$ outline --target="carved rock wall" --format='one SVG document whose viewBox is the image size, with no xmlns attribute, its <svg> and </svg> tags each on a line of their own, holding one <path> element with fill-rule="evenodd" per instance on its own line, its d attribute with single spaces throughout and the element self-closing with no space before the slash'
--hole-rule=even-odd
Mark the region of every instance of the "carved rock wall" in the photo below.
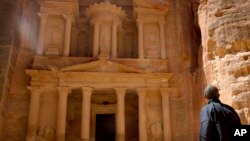
<svg viewBox="0 0 250 141">
<path fill-rule="evenodd" d="M 171 103 L 172 125 L 173 141 L 189 140 L 198 140 L 199 118 L 199 113 L 203 100 L 201 93 L 202 93 L 203 83 L 203 71 L 200 67 L 202 64 L 198 57 L 198 52 L 200 48 L 200 35 L 199 30 L 195 24 L 195 9 L 196 5 L 195 1 L 189 1 L 184 0 L 180 1 L 169 1 L 169 8 L 170 6 L 169 14 L 166 21 L 166 49 L 168 61 L 169 68 L 170 72 L 174 72 L 175 74 L 174 81 L 170 83 L 178 89 L 177 94 L 171 95 Z"/>
<path fill-rule="evenodd" d="M 226 103 L 233 106 L 237 111 L 241 118 L 242 124 L 250 123 L 250 113 L 249 111 L 250 107 L 249 103 L 250 99 L 250 40 L 250 8 L 250 1 L 246 0 L 240 0 L 236 1 L 232 0 L 209 0 L 205 1 L 201 1 L 198 12 L 199 18 L 199 24 L 201 29 L 202 35 L 203 59 L 203 67 L 207 83 L 211 83 L 219 87 L 221 96 L 221 100 Z"/>
<path fill-rule="evenodd" d="M 1 61 L 0 59 L 1 69 L 0 76 L 4 78 L 2 84 L 0 81 L 0 88 L 4 88 L 0 92 L 0 97 L 1 101 L 0 105 L 0 140 L 11 141 L 20 141 L 25 139 L 26 124 L 29 100 L 28 93 L 26 86 L 29 82 L 29 78 L 24 74 L 24 70 L 30 66 L 33 54 L 32 50 L 35 47 L 38 28 L 38 24 L 36 12 L 37 8 L 37 3 L 34 1 L 14 0 L 16 1 L 0 1 L 0 18 L 2 22 L 0 24 L 1 35 L 0 36 L 0 50 Z"/>
<path fill-rule="evenodd" d="M 16 32 L 17 29 L 15 25 L 16 17 L 18 17 L 16 11 L 16 0 L 12 1 L 1 1 L 0 4 L 0 22 L 1 20 L 0 27 L 0 61 L 0 112 L 0 140 L 3 140 L 4 126 L 4 121 L 6 113 L 6 109 L 8 94 L 11 86 L 10 83 L 12 79 L 14 71 L 14 67 L 16 63 L 18 47 L 17 47 L 13 44 L 15 36 L 14 36 Z"/>
</svg>

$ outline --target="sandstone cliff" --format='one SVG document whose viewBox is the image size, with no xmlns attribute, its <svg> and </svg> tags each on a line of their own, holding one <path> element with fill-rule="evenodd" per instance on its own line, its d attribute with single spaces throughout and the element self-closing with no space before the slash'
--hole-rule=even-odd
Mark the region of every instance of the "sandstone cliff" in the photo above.
<svg viewBox="0 0 250 141">
<path fill-rule="evenodd" d="M 250 17 L 250 0 L 201 0 L 198 12 L 199 18 L 199 23 L 202 34 L 203 60 L 203 70 L 204 68 L 207 83 L 211 83 L 218 86 L 220 90 L 221 96 L 221 100 L 226 103 L 233 106 L 237 111 L 241 118 L 243 124 L 250 123 L 250 114 L 249 110 L 250 106 L 250 74 L 249 76 L 250 68 Z"/>
</svg>

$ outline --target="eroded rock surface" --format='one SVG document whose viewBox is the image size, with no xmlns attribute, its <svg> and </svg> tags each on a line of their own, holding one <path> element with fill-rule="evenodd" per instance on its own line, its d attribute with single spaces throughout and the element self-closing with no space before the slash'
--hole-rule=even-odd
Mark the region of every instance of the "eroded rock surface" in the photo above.
<svg viewBox="0 0 250 141">
<path fill-rule="evenodd" d="M 205 74 L 207 83 L 211 83 L 216 85 L 219 87 L 221 95 L 221 100 L 226 103 L 233 106 L 237 111 L 240 116 L 243 124 L 250 123 L 249 103 L 250 99 L 250 38 L 250 1 L 246 0 L 209 0 L 205 1 L 205 0 L 200 3 L 198 14 L 199 16 L 199 24 L 201 29 L 202 35 L 203 59 L 203 67 Z"/>
</svg>

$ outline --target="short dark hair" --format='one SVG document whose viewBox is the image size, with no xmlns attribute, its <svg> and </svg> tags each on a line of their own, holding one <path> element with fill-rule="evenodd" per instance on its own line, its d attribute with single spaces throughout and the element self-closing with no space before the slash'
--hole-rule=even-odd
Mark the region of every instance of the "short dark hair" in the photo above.
<svg viewBox="0 0 250 141">
<path fill-rule="evenodd" d="M 218 90 L 219 92 L 218 88 L 212 85 L 208 85 L 204 90 L 204 94 L 205 98 L 210 99 L 214 99 L 219 98 L 219 95 Z"/>
</svg>

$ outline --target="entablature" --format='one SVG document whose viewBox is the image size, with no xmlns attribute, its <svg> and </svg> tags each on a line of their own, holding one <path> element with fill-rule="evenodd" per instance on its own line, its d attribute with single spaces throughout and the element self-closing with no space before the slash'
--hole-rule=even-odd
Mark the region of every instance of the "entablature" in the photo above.
<svg viewBox="0 0 250 141">
<path fill-rule="evenodd" d="M 64 69 L 72 67 L 81 66 L 88 63 L 92 65 L 101 61 L 94 57 L 70 57 L 50 56 L 52 57 L 46 56 L 34 56 L 34 60 L 31 69 L 42 70 L 50 70 L 50 67 L 53 66 L 56 68 L 64 68 Z M 139 70 L 146 71 L 144 72 L 159 73 L 167 73 L 168 71 L 168 60 L 166 59 L 140 59 L 122 58 L 111 58 L 106 60 L 107 64 L 109 64 L 108 62 L 113 63 L 110 65 L 114 64 L 121 65 Z M 102 64 L 104 63 L 99 63 Z"/>
</svg>

